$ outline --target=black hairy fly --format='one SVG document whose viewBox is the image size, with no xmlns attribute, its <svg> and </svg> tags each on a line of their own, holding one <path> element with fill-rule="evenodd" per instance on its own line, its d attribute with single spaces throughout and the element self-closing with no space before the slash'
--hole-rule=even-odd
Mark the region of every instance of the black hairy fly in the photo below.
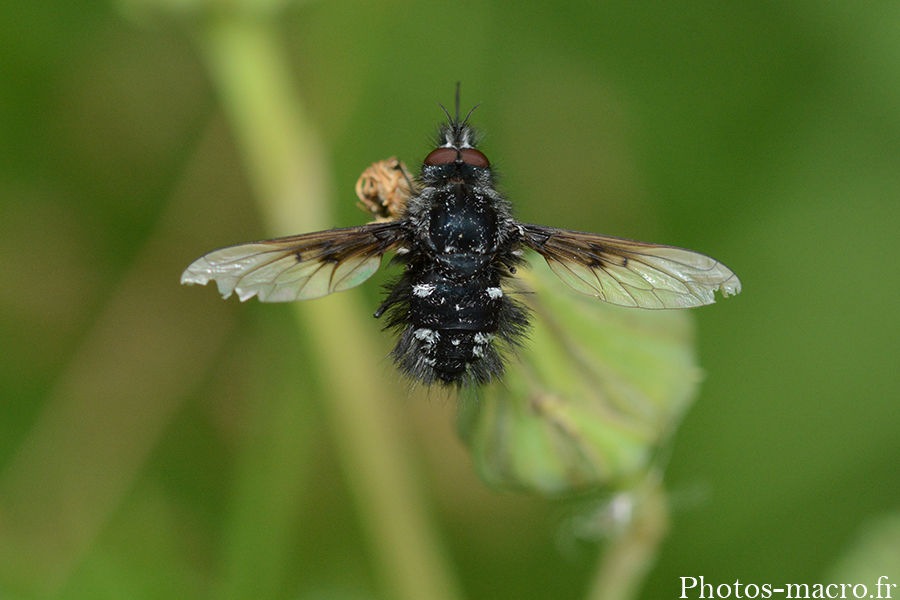
<svg viewBox="0 0 900 600">
<path fill-rule="evenodd" d="M 508 281 L 525 262 L 524 249 L 529 248 L 542 255 L 554 272 L 573 289 L 617 305 L 651 309 L 689 308 L 713 303 L 716 289 L 726 297 L 741 292 L 741 282 L 731 270 L 709 256 L 685 249 L 517 222 L 513 217 L 510 203 L 496 188 L 489 159 L 476 147 L 478 139 L 467 119 L 459 119 L 459 91 L 457 87 L 456 114 L 440 127 L 437 147 L 425 157 L 417 182 L 407 182 L 410 196 L 395 220 L 238 245 L 210 252 L 189 265 L 180 282 L 205 284 L 214 279 L 223 298 L 236 293 L 242 302 L 256 295 L 263 303 L 314 299 L 359 285 L 379 269 L 384 254 L 394 252 L 394 262 L 404 265 L 402 275 L 387 285 L 387 296 L 374 317 L 387 316 L 385 328 L 397 331 L 399 340 L 391 354 L 399 370 L 408 378 L 427 384 L 480 385 L 504 374 L 504 354 L 521 342 L 528 327 L 528 310 L 508 294 Z"/>
</svg>

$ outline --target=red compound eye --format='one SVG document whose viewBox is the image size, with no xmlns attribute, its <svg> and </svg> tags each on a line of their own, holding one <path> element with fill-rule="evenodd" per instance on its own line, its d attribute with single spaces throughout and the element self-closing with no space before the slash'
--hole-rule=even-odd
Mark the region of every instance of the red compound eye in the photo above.
<svg viewBox="0 0 900 600">
<path fill-rule="evenodd" d="M 490 166 L 489 160 L 487 158 L 483 153 L 478 150 L 471 148 L 465 148 L 460 151 L 461 158 L 464 163 L 471 166 L 485 168 Z"/>
<path fill-rule="evenodd" d="M 448 164 L 454 162 L 457 157 L 457 152 L 454 148 L 442 147 L 434 150 L 428 154 L 423 163 L 428 166 L 436 166 Z"/>
</svg>

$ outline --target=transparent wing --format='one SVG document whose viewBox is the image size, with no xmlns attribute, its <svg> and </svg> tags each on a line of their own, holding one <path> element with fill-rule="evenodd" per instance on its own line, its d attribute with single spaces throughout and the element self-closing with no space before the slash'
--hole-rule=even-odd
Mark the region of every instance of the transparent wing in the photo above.
<svg viewBox="0 0 900 600">
<path fill-rule="evenodd" d="M 404 238 L 401 220 L 384 223 L 375 223 L 357 227 L 332 230 L 232 246 L 213 251 L 194 261 L 182 274 L 181 283 L 204 285 L 214 279 L 224 299 L 235 293 L 242 302 L 256 295 L 262 302 L 283 302 L 312 299 L 359 285 L 377 271 L 386 252 L 400 245 Z"/>
<path fill-rule="evenodd" d="M 541 254 L 555 273 L 573 289 L 616 305 L 654 309 L 687 308 L 714 303 L 714 293 L 717 289 L 726 297 L 741 292 L 741 285 L 737 276 L 723 264 L 708 256 L 690 250 L 594 234 L 571 231 L 536 225 L 522 224 L 523 243 Z"/>
</svg>

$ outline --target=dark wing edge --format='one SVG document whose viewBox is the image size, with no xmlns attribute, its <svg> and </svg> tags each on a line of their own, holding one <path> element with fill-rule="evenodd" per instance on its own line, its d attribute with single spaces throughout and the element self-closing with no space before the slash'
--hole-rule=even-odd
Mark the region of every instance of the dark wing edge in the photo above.
<svg viewBox="0 0 900 600">
<path fill-rule="evenodd" d="M 401 220 L 325 231 L 231 246 L 213 251 L 194 261 L 182 274 L 181 284 L 204 284 L 214 280 L 217 284 L 219 293 L 226 299 L 234 292 L 242 302 L 256 295 L 263 302 L 285 302 L 314 299 L 361 284 L 378 270 L 385 253 L 400 246 L 405 238 Z"/>
<path fill-rule="evenodd" d="M 729 268 L 711 257 L 692 250 L 594 234 L 559 229 L 537 225 L 521 224 L 522 243 L 542 255 L 556 275 L 577 291 L 616 305 L 652 309 L 690 308 L 715 303 L 714 292 L 719 291 L 725 297 L 738 294 L 741 290 L 740 280 Z"/>
</svg>

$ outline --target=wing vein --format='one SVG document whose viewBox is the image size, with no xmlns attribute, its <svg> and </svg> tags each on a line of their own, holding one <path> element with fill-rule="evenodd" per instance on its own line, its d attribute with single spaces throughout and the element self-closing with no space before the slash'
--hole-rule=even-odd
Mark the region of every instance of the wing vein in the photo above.
<svg viewBox="0 0 900 600">
<path fill-rule="evenodd" d="M 242 302 L 256 295 L 262 302 L 279 302 L 312 299 L 356 286 L 370 277 L 379 267 L 385 253 L 402 245 L 405 240 L 405 221 L 401 220 L 313 233 L 239 245 L 220 249 L 207 254 L 193 262 L 182 275 L 182 283 L 194 283 L 205 284 L 212 280 L 216 281 L 220 293 L 226 298 L 236 292 Z"/>
<path fill-rule="evenodd" d="M 559 277 L 575 290 L 618 305 L 646 308 L 683 308 L 714 303 L 714 292 L 719 289 L 725 296 L 740 293 L 740 282 L 731 270 L 711 257 L 686 249 L 594 234 L 557 229 L 538 225 L 522 224 L 522 243 L 540 253 Z"/>
</svg>

